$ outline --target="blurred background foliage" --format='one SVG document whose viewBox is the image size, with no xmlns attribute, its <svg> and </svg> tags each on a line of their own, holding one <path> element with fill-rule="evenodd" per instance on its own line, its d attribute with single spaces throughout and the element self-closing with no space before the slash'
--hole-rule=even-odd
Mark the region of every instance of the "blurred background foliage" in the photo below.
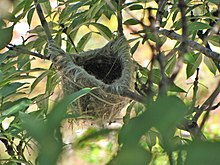
<svg viewBox="0 0 220 165">
<path fill-rule="evenodd" d="M 183 17 L 187 19 L 187 39 L 198 43 L 211 51 L 220 52 L 220 5 L 219 0 L 204 0 L 192 1 L 172 0 L 168 1 L 164 0 L 112 0 L 38 0 L 42 8 L 56 44 L 69 53 L 76 53 L 101 47 L 118 36 L 117 19 L 121 10 L 123 18 L 123 31 L 131 47 L 131 56 L 136 62 L 138 67 L 136 75 L 136 92 L 148 99 L 145 104 L 131 101 L 123 115 L 119 116 L 123 122 L 123 126 L 102 128 L 71 124 L 69 121 L 76 120 L 82 116 L 68 113 L 67 108 L 70 103 L 94 89 L 87 88 L 83 89 L 69 96 L 62 97 L 59 77 L 47 57 L 47 37 L 37 15 L 33 0 L 0 0 L 0 120 L 0 164 L 43 164 L 47 165 L 62 164 L 105 164 L 116 165 L 169 164 L 220 164 L 220 159 L 218 155 L 220 150 L 219 101 L 219 62 L 211 58 L 189 45 L 183 56 L 182 64 L 178 71 L 178 75 L 169 84 L 165 92 L 161 91 L 166 78 L 172 78 L 177 65 L 181 60 L 181 40 L 164 35 L 158 31 L 164 28 L 181 36 L 183 32 Z M 185 9 L 185 16 L 180 16 L 182 12 L 181 8 Z M 197 112 L 202 109 L 202 114 Z M 195 116 L 198 116 L 195 124 Z"/>
</svg>

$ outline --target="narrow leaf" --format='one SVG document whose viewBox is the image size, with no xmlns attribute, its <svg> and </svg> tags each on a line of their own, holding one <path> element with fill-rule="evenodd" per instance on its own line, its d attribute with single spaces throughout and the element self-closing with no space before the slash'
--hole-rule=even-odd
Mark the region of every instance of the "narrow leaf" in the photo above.
<svg viewBox="0 0 220 165">
<path fill-rule="evenodd" d="M 205 23 L 201 22 L 193 22 L 188 24 L 188 29 L 189 33 L 192 33 L 193 31 L 200 30 L 208 29 L 213 28 L 211 26 Z"/>
<path fill-rule="evenodd" d="M 220 36 L 218 35 L 213 35 L 209 37 L 208 36 L 208 41 L 213 45 L 219 47 L 220 47 Z"/>
<path fill-rule="evenodd" d="M 137 4 L 130 6 L 129 9 L 132 10 L 138 10 L 143 9 L 143 6 L 138 4 Z"/>
<path fill-rule="evenodd" d="M 0 97 L 5 97 L 12 93 L 13 93 L 19 88 L 26 84 L 27 83 L 23 83 L 15 82 L 16 83 L 12 83 L 4 86 L 0 89 Z"/>
<path fill-rule="evenodd" d="M 89 24 L 93 26 L 96 27 L 103 37 L 104 37 L 108 40 L 111 40 L 112 36 L 112 33 L 110 29 L 106 26 L 102 24 L 98 23 L 93 23 Z"/>
<path fill-rule="evenodd" d="M 27 20 L 29 27 L 31 24 L 32 19 L 34 12 L 35 8 L 31 8 L 33 9 L 30 9 L 27 15 Z"/>
<path fill-rule="evenodd" d="M 9 116 L 18 112 L 25 109 L 26 108 L 32 103 L 32 101 L 28 99 L 22 101 L 21 102 L 16 105 L 15 105 L 8 109 L 2 112 L 2 115 L 5 116 Z"/>
<path fill-rule="evenodd" d="M 196 54 L 192 57 L 194 58 L 194 63 L 188 63 L 187 66 L 186 70 L 187 76 L 187 78 L 191 77 L 195 72 L 197 68 L 198 68 L 202 61 L 202 55 Z"/>
<path fill-rule="evenodd" d="M 217 70 L 217 68 L 215 64 L 212 59 L 208 58 L 209 57 L 204 56 L 204 62 L 210 71 L 215 75 Z"/>
<path fill-rule="evenodd" d="M 137 41 L 133 47 L 132 47 L 130 51 L 131 51 L 131 54 L 134 54 L 137 49 L 139 45 L 140 41 L 138 41 L 138 43 Z"/>
<path fill-rule="evenodd" d="M 85 46 L 91 38 L 92 34 L 92 32 L 88 32 L 90 33 L 85 34 L 80 40 L 77 45 L 77 49 L 82 50 L 83 50 Z"/>
<path fill-rule="evenodd" d="M 12 26 L 7 28 L 1 29 L 0 30 L 0 51 L 2 49 L 9 44 L 12 39 L 13 35 L 13 31 L 14 25 L 12 25 Z"/>
<path fill-rule="evenodd" d="M 47 72 L 43 72 L 40 76 L 38 76 L 32 84 L 31 87 L 30 94 L 32 92 L 37 85 L 37 83 L 38 85 L 40 81 L 52 72 L 48 71 L 45 71 Z"/>
<path fill-rule="evenodd" d="M 136 25 L 140 23 L 140 21 L 135 19 L 129 19 L 125 21 L 124 24 L 127 25 Z"/>
<path fill-rule="evenodd" d="M 50 115 L 48 117 L 48 123 L 51 129 L 56 128 L 57 128 L 60 122 L 65 118 L 65 114 L 67 109 L 67 106 L 71 103 L 75 101 L 79 98 L 89 93 L 92 89 L 93 88 L 84 88 L 79 91 L 72 94 L 64 97 L 59 103 L 55 105 L 52 111 L 54 113 L 50 113 Z"/>
</svg>

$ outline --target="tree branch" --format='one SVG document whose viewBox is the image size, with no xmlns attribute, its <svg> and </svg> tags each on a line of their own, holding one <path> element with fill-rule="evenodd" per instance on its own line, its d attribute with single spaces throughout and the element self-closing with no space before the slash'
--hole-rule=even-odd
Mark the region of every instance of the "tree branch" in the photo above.
<svg viewBox="0 0 220 165">
<path fill-rule="evenodd" d="M 49 29 L 49 27 L 47 21 L 45 19 L 43 12 L 39 3 L 38 4 L 38 0 L 34 0 L 36 7 L 37 12 L 42 25 L 44 29 L 48 40 L 53 40 L 52 37 L 51 33 Z"/>
<path fill-rule="evenodd" d="M 160 27 L 162 22 L 164 11 L 164 9 L 167 3 L 167 0 L 159 0 L 158 3 L 158 9 L 156 15 L 156 26 L 159 27 Z"/>
<path fill-rule="evenodd" d="M 9 47 L 11 46 L 7 46 L 8 49 L 11 50 L 12 50 L 20 54 L 28 54 L 39 58 L 49 60 L 49 57 L 46 56 L 39 53 L 33 52 L 21 47 L 13 46 Z M 8 56 L 11 57 L 16 57 L 14 56 Z"/>
<path fill-rule="evenodd" d="M 122 20 L 123 22 L 122 13 L 122 4 L 123 4 L 122 0 L 120 0 L 118 1 L 117 14 L 118 28 L 118 34 L 119 36 L 123 36 L 124 34 L 123 35 L 123 31 Z"/>
<path fill-rule="evenodd" d="M 203 104 L 198 110 L 195 115 L 194 115 L 192 120 L 193 122 L 197 122 L 203 111 L 204 111 L 208 108 L 211 107 L 211 106 L 215 99 L 218 95 L 220 92 L 220 80 L 217 87 L 211 95 Z"/>
<path fill-rule="evenodd" d="M 198 43 L 194 41 L 190 40 L 186 41 L 188 42 L 188 46 L 195 50 L 196 50 L 202 53 L 206 56 L 218 62 L 220 62 L 220 54 L 210 50 L 210 49 L 205 48 L 205 47 Z M 170 30 L 163 29 L 158 31 L 159 33 L 160 34 L 165 36 L 171 39 L 178 40 L 176 41 L 181 41 L 182 39 L 181 35 L 178 34 L 171 30 Z"/>
</svg>

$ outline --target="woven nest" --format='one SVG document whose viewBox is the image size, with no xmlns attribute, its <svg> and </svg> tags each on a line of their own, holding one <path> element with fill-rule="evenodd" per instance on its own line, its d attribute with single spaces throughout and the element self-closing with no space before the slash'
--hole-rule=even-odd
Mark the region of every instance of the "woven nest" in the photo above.
<svg viewBox="0 0 220 165">
<path fill-rule="evenodd" d="M 50 57 L 54 65 L 61 75 L 62 81 L 63 90 L 65 94 L 70 94 L 79 90 L 85 87 L 97 87 L 89 94 L 80 98 L 77 102 L 73 104 L 73 110 L 74 112 L 104 119 L 112 119 L 129 101 L 129 99 L 121 96 L 120 94 L 127 89 L 133 90 L 134 78 L 134 65 L 131 59 L 129 52 L 130 48 L 125 38 L 122 37 L 118 39 L 110 42 L 102 48 L 85 52 L 78 54 L 71 54 L 73 55 L 66 54 L 59 48 L 58 48 L 52 43 L 49 44 Z"/>
</svg>

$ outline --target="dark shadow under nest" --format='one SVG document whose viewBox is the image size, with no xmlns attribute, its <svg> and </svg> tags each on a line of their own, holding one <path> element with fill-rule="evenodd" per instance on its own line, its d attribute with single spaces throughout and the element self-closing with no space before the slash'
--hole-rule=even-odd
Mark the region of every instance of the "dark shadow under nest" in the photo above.
<svg viewBox="0 0 220 165">
<path fill-rule="evenodd" d="M 51 59 L 56 68 L 59 72 L 61 76 L 62 80 L 63 89 L 65 94 L 70 94 L 79 90 L 86 87 L 95 88 L 91 93 L 84 96 L 80 98 L 77 102 L 73 104 L 72 108 L 74 112 L 79 113 L 83 115 L 87 115 L 91 116 L 95 118 L 99 118 L 111 120 L 129 101 L 129 99 L 121 96 L 120 93 L 127 89 L 132 90 L 134 89 L 134 65 L 131 59 L 130 54 L 130 48 L 127 42 L 127 40 L 123 37 L 118 38 L 118 39 L 111 41 L 106 45 L 103 48 L 92 50 L 78 54 L 67 54 L 60 49 L 55 47 L 53 44 L 50 44 L 49 49 L 51 55 Z"/>
</svg>

